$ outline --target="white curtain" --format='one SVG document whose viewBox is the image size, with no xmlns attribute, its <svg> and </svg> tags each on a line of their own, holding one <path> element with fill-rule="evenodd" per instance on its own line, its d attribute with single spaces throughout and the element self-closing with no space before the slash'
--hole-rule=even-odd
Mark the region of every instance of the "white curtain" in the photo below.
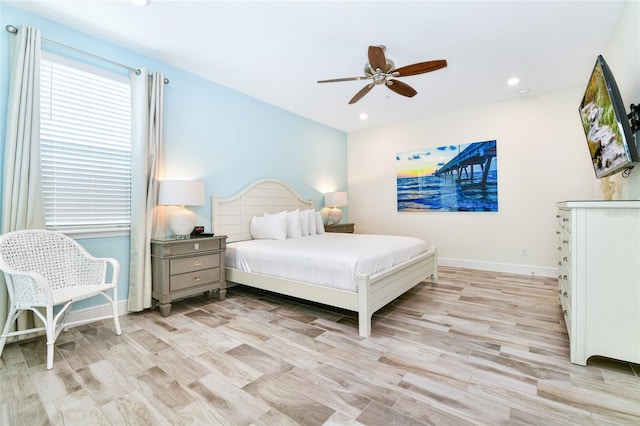
<svg viewBox="0 0 640 426">
<path fill-rule="evenodd" d="M 150 80 L 146 69 L 141 69 L 139 73 L 132 72 L 130 76 L 132 91 L 132 183 L 130 270 L 128 304 L 127 311 L 139 311 L 151 307 L 151 290 L 152 292 L 150 239 L 164 234 L 159 228 L 163 221 L 159 219 L 160 210 L 157 206 L 159 181 L 160 173 L 164 170 L 163 141 L 163 118 L 164 74 L 154 72 Z"/>
<path fill-rule="evenodd" d="M 40 70 L 41 38 L 39 29 L 19 26 L 17 34 L 10 36 L 10 69 L 4 154 L 3 173 L 1 233 L 24 229 L 46 229 L 41 173 L 40 146 Z M 0 329 L 4 326 L 9 300 L 3 277 L 0 273 Z M 18 329 L 33 328 L 33 315 L 22 314 L 17 323 Z"/>
</svg>

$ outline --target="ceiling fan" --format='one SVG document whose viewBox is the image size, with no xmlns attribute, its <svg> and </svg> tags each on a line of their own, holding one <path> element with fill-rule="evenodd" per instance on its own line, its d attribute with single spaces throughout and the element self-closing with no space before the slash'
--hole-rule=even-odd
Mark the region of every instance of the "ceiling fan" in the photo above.
<svg viewBox="0 0 640 426">
<path fill-rule="evenodd" d="M 372 80 L 353 97 L 348 104 L 353 104 L 359 100 L 365 95 L 376 85 L 384 84 L 391 90 L 403 96 L 412 97 L 417 94 L 416 90 L 407 84 L 395 79 L 395 77 L 403 77 L 421 74 L 437 70 L 447 66 L 447 60 L 436 60 L 417 63 L 398 68 L 396 68 L 393 61 L 385 57 L 385 46 L 381 45 L 377 46 L 369 46 L 368 51 L 368 56 L 369 62 L 365 65 L 364 70 L 365 76 L 342 78 L 318 81 L 318 83 L 340 82 L 344 81 L 363 80 Z"/>
</svg>

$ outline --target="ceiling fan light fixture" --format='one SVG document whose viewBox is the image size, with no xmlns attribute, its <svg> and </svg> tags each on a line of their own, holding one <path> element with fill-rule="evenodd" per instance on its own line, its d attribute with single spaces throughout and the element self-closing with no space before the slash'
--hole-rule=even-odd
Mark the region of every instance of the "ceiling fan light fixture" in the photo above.
<svg viewBox="0 0 640 426">
<path fill-rule="evenodd" d="M 387 58 L 386 61 L 385 70 L 377 69 L 374 70 L 370 63 L 366 63 L 364 67 L 364 72 L 367 77 L 372 77 L 377 74 L 383 73 L 384 74 L 388 74 L 395 69 L 395 65 L 393 61 Z"/>
<path fill-rule="evenodd" d="M 372 80 L 358 92 L 349 102 L 349 104 L 354 104 L 364 96 L 376 85 L 385 85 L 391 90 L 398 94 L 409 98 L 414 96 L 418 93 L 411 86 L 399 80 L 393 80 L 393 78 L 411 76 L 431 72 L 443 68 L 447 66 L 447 61 L 443 59 L 416 63 L 398 68 L 396 70 L 394 62 L 385 56 L 386 47 L 382 45 L 376 46 L 369 46 L 368 53 L 369 62 L 365 64 L 364 71 L 365 76 L 361 77 L 351 77 L 317 81 L 321 83 L 360 80 Z"/>
</svg>

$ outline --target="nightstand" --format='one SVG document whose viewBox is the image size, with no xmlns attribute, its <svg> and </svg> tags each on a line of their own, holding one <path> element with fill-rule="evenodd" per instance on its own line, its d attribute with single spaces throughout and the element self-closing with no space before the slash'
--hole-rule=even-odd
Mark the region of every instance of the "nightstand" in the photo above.
<svg viewBox="0 0 640 426">
<path fill-rule="evenodd" d="M 217 289 L 219 300 L 224 300 L 226 293 L 225 268 L 225 260 L 226 236 L 213 236 L 185 240 L 167 239 L 151 239 L 152 294 L 153 306 L 159 306 L 162 316 L 169 316 L 172 301 L 202 293 L 211 293 Z"/>
<path fill-rule="evenodd" d="M 324 226 L 325 232 L 342 233 L 354 233 L 354 223 L 345 223 L 343 224 L 334 224 L 330 225 L 326 224 Z"/>
</svg>

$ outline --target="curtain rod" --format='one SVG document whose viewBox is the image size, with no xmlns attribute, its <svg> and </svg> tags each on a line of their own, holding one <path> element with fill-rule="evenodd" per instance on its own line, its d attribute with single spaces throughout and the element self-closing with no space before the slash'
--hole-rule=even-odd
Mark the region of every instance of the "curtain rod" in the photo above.
<svg viewBox="0 0 640 426">
<path fill-rule="evenodd" d="M 96 55 L 61 43 L 42 37 L 42 40 L 55 45 L 80 53 L 111 64 L 119 67 L 127 69 L 131 71 L 135 71 L 136 75 L 140 75 L 140 69 L 130 67 L 126 65 L 116 62 L 110 60 Z M 18 34 L 18 28 L 12 25 L 6 25 L 6 31 L 12 34 Z M 164 77 L 164 83 L 169 85 L 169 79 Z"/>
</svg>

